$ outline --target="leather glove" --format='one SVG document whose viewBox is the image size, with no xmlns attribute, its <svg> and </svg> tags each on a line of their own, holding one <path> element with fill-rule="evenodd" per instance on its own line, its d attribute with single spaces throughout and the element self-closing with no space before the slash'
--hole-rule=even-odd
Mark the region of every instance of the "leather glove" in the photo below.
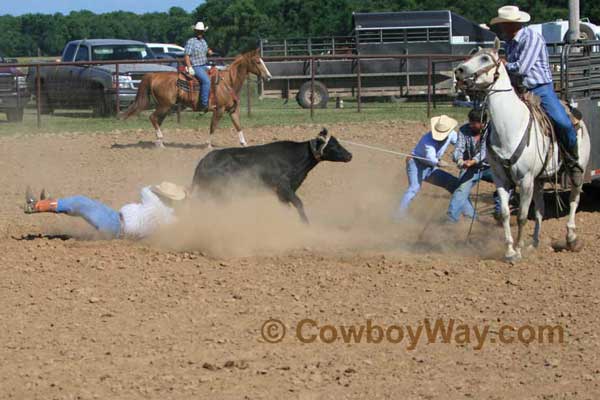
<svg viewBox="0 0 600 400">
<path fill-rule="evenodd" d="M 195 75 L 195 71 L 194 71 L 193 67 L 186 67 L 186 70 L 189 75 L 193 76 Z"/>
<path fill-rule="evenodd" d="M 447 163 L 447 162 L 443 160 L 439 160 L 437 164 L 437 167 L 441 168 L 445 168 L 449 167 L 449 163 Z"/>
</svg>

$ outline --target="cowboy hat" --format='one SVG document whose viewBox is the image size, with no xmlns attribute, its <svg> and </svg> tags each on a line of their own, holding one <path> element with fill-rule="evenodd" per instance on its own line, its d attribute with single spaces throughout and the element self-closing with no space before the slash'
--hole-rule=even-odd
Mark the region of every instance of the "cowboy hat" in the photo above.
<svg viewBox="0 0 600 400">
<path fill-rule="evenodd" d="M 433 139 L 437 141 L 441 141 L 446 139 L 450 133 L 458 124 L 456 120 L 446 115 L 442 115 L 431 118 L 430 122 L 432 135 Z"/>
<path fill-rule="evenodd" d="M 509 22 L 518 23 L 524 23 L 529 22 L 531 18 L 529 14 L 525 12 L 520 10 L 517 6 L 504 6 L 498 9 L 498 16 L 493 18 L 490 22 L 490 25 L 493 25 L 501 23 L 511 23 Z"/>
<path fill-rule="evenodd" d="M 194 30 L 197 31 L 207 31 L 208 29 L 207 25 L 206 28 L 203 22 L 197 22 L 194 27 Z"/>
<path fill-rule="evenodd" d="M 161 184 L 152 186 L 151 189 L 154 193 L 158 195 L 171 200 L 178 201 L 182 200 L 186 198 L 186 192 L 184 188 L 180 186 L 173 183 L 164 181 Z"/>
</svg>

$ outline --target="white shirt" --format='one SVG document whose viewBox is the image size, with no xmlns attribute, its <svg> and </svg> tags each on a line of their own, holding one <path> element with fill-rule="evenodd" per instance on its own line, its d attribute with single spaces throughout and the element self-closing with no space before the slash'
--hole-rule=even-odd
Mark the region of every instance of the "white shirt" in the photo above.
<svg viewBox="0 0 600 400">
<path fill-rule="evenodd" d="M 170 224 L 176 221 L 173 209 L 165 205 L 156 194 L 152 192 L 148 185 L 141 190 L 141 203 L 133 203 L 124 205 L 120 210 L 122 221 L 122 229 L 125 237 L 139 239 L 144 238 L 152 234 L 160 227 L 164 225 Z"/>
</svg>

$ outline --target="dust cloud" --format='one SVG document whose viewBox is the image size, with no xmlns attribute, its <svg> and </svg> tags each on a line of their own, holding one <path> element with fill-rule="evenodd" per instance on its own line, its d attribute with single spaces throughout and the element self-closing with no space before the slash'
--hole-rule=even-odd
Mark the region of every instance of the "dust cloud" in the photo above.
<svg viewBox="0 0 600 400">
<path fill-rule="evenodd" d="M 398 170 L 387 174 L 377 174 L 365 169 L 356 168 L 351 180 L 333 187 L 337 173 L 342 173 L 344 166 L 333 164 L 333 177 L 318 188 L 308 177 L 305 189 L 312 195 L 305 195 L 302 187 L 297 194 L 303 200 L 310 224 L 302 223 L 297 211 L 293 206 L 281 203 L 273 192 L 250 184 L 237 182 L 227 188 L 227 198 L 206 197 L 192 200 L 178 210 L 179 220 L 177 224 L 165 228 L 150 240 L 151 244 L 179 251 L 200 251 L 216 257 L 237 257 L 263 255 L 275 255 L 301 249 L 338 254 L 368 252 L 447 252 L 485 255 L 499 246 L 488 233 L 477 232 L 478 242 L 474 244 L 466 241 L 466 225 L 448 226 L 441 224 L 448 198 L 446 193 L 435 191 L 427 195 L 421 195 L 415 203 L 414 216 L 401 223 L 392 223 L 391 214 L 405 185 L 389 185 L 397 179 Z"/>
</svg>

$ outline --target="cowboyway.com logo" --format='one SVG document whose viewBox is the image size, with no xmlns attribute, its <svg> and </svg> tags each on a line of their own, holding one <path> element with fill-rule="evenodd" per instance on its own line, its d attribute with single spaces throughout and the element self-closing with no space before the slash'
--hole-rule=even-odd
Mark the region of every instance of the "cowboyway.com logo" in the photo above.
<svg viewBox="0 0 600 400">
<path fill-rule="evenodd" d="M 427 319 L 413 325 L 403 325 L 395 324 L 387 325 L 374 323 L 371 319 L 367 319 L 364 324 L 348 325 L 338 325 L 326 323 L 321 323 L 317 320 L 308 318 L 300 321 L 291 329 L 294 339 L 306 344 L 320 343 L 325 344 L 378 344 L 382 343 L 397 344 L 404 344 L 407 350 L 414 350 L 420 345 L 425 345 L 437 343 L 472 346 L 474 350 L 480 350 L 487 344 L 499 344 L 503 345 L 520 344 L 527 345 L 532 343 L 547 344 L 564 344 L 564 328 L 559 325 L 524 325 L 520 326 L 504 325 L 494 328 L 489 325 L 471 325 L 458 322 L 453 319 L 437 319 L 433 322 Z M 268 343 L 279 343 L 283 341 L 289 328 L 279 319 L 269 319 L 262 324 L 261 331 L 262 339 Z"/>
</svg>

